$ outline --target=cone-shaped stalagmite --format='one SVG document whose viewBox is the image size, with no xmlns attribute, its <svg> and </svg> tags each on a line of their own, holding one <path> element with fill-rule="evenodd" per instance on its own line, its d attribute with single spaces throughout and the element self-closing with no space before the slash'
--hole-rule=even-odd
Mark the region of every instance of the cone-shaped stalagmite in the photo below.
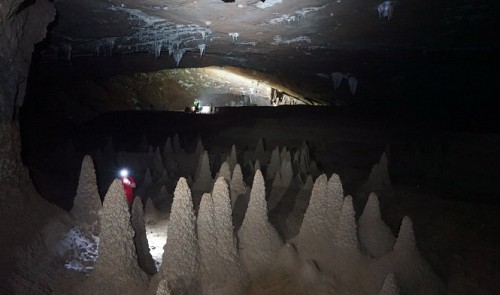
<svg viewBox="0 0 500 295">
<path fill-rule="evenodd" d="M 223 177 L 219 177 L 214 186 L 212 195 L 207 193 L 203 195 L 201 200 L 197 223 L 198 231 L 198 237 L 201 261 L 202 284 L 204 293 L 217 292 L 221 292 L 227 294 L 233 293 L 240 288 L 244 282 L 244 276 L 240 266 L 233 229 L 232 217 L 228 186 Z"/>
<path fill-rule="evenodd" d="M 246 186 L 243 180 L 243 176 L 240 164 L 236 164 L 231 179 L 230 183 L 231 203 L 233 208 L 238 196 L 244 194 L 246 190 Z"/>
<path fill-rule="evenodd" d="M 216 179 L 218 179 L 220 177 L 224 177 L 225 180 L 229 183 L 231 179 L 231 170 L 230 165 L 227 161 L 223 163 L 222 164 L 217 175 L 216 174 Z"/>
<path fill-rule="evenodd" d="M 390 252 L 394 246 L 395 238 L 390 229 L 383 221 L 381 217 L 378 198 L 376 194 L 372 193 L 369 197 L 363 212 L 358 222 L 359 226 L 359 236 L 360 242 L 364 249 L 373 257 L 379 257 Z"/>
<path fill-rule="evenodd" d="M 231 152 L 227 159 L 227 161 L 230 167 L 230 171 L 233 171 L 235 166 L 237 163 L 237 154 L 235 145 L 232 145 Z"/>
<path fill-rule="evenodd" d="M 193 287 L 194 282 L 198 274 L 199 257 L 198 252 L 198 244 L 196 232 L 196 218 L 193 207 L 193 203 L 190 190 L 185 178 L 180 178 L 175 189 L 170 218 L 167 243 L 164 247 L 164 251 L 159 276 L 160 281 L 166 279 L 169 283 L 171 289 L 174 290 L 181 288 Z"/>
<path fill-rule="evenodd" d="M 353 256 L 351 257 L 356 258 L 361 255 L 359 245 L 357 230 L 357 226 L 355 218 L 355 213 L 351 196 L 345 196 L 343 204 L 341 213 L 338 221 L 338 225 L 335 232 L 335 248 L 338 253 L 343 256 Z"/>
<path fill-rule="evenodd" d="M 252 187 L 248 206 L 243 223 L 238 234 L 239 238 L 240 255 L 243 263 L 248 271 L 251 278 L 257 278 L 265 273 L 277 258 L 277 254 L 282 244 L 282 242 L 277 232 L 268 221 L 267 210 L 267 204 L 265 198 L 265 183 L 260 170 L 257 170 Z"/>
<path fill-rule="evenodd" d="M 296 239 L 298 249 L 304 259 L 312 259 L 316 261 L 320 264 L 320 268 L 324 268 L 323 263 L 327 263 L 328 259 L 331 255 L 331 245 L 336 221 L 328 219 L 329 215 L 328 209 L 330 201 L 327 195 L 327 179 L 326 175 L 322 174 L 316 180 L 313 187 L 308 207 L 304 215 L 303 221 Z"/>
<path fill-rule="evenodd" d="M 210 169 L 210 164 L 208 155 L 207 151 L 205 151 L 200 158 L 199 169 L 198 173 L 196 176 L 193 186 L 193 190 L 204 192 L 208 192 L 212 189 L 213 181 Z"/>
<path fill-rule="evenodd" d="M 147 274 L 152 275 L 156 274 L 156 266 L 154 261 L 151 255 L 147 238 L 144 220 L 143 204 L 140 198 L 136 197 L 134 200 L 132 207 L 132 216 L 131 220 L 132 226 L 136 234 L 135 233 L 134 239 L 137 252 L 139 265 Z"/>
<path fill-rule="evenodd" d="M 273 151 L 272 153 L 270 162 L 267 167 L 267 172 L 266 179 L 274 179 L 275 175 L 279 170 L 281 166 L 280 155 L 279 151 L 279 147 L 276 147 Z"/>
<path fill-rule="evenodd" d="M 80 294 L 146 294 L 148 281 L 147 276 L 140 268 L 137 261 L 137 256 L 133 238 L 135 234 L 130 222 L 130 215 L 121 180 L 115 179 L 108 190 L 103 203 L 103 207 L 100 213 L 101 223 L 99 254 L 94 269 L 80 287 L 75 289 L 75 293 Z"/>
<path fill-rule="evenodd" d="M 378 295 L 399 295 L 399 289 L 396 284 L 395 280 L 394 275 L 393 273 L 389 273 L 386 277 L 384 281 L 383 286 Z"/>
<path fill-rule="evenodd" d="M 406 215 L 402 221 L 393 251 L 390 256 L 394 265 L 394 274 L 399 286 L 404 293 L 409 295 L 426 294 L 432 295 L 435 294 L 442 294 L 443 284 L 440 280 L 434 273 L 429 265 L 419 252 L 414 234 L 412 220 Z"/>
<path fill-rule="evenodd" d="M 89 231 L 95 234 L 99 234 L 99 211 L 101 210 L 102 206 L 97 186 L 96 176 L 92 158 L 87 155 L 84 158 L 82 163 L 77 191 L 74 201 L 73 207 L 71 211 L 76 220 L 78 225 L 84 229 Z"/>
</svg>

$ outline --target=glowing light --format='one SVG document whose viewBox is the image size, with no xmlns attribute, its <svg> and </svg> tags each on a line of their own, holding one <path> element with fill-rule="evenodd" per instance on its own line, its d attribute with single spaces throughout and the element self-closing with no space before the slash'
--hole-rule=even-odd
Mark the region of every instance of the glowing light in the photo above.
<svg viewBox="0 0 500 295">
<path fill-rule="evenodd" d="M 120 176 L 123 177 L 127 177 L 129 173 L 128 169 L 121 169 L 120 172 Z"/>
</svg>

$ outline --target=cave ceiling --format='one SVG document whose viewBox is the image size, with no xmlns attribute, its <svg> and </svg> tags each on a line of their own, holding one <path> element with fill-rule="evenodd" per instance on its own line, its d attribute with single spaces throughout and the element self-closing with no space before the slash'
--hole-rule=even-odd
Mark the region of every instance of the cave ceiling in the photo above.
<svg viewBox="0 0 500 295">
<path fill-rule="evenodd" d="M 55 0 L 55 5 L 58 12 L 58 20 L 51 32 L 50 48 L 44 53 L 46 57 L 73 58 L 84 56 L 96 56 L 138 54 L 146 54 L 169 60 L 165 67 L 186 66 L 202 66 L 206 64 L 231 65 L 261 69 L 269 67 L 291 67 L 320 72 L 326 70 L 339 56 L 338 52 L 402 50 L 409 49 L 471 49 L 495 46 L 495 34 L 498 22 L 488 1 L 467 0 L 449 1 L 412 0 L 386 1 L 388 12 L 381 18 L 377 9 L 384 1 L 379 0 L 269 0 L 224 2 L 220 0 L 170 0 L 166 1 L 152 0 Z"/>
</svg>

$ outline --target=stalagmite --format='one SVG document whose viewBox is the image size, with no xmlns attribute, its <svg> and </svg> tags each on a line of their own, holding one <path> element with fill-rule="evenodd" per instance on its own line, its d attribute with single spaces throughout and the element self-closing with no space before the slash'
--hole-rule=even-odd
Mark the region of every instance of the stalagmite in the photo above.
<svg viewBox="0 0 500 295">
<path fill-rule="evenodd" d="M 154 173 L 155 179 L 158 179 L 164 169 L 164 168 L 160 151 L 159 147 L 158 146 L 155 150 L 152 162 L 152 168 L 154 168 Z"/>
<path fill-rule="evenodd" d="M 378 294 L 379 295 L 398 295 L 400 294 L 399 289 L 396 284 L 394 275 L 393 273 L 389 273 L 386 277 L 383 284 L 382 288 Z"/>
<path fill-rule="evenodd" d="M 304 259 L 312 259 L 320 263 L 320 268 L 324 267 L 323 263 L 327 263 L 328 257 L 330 257 L 332 253 L 331 246 L 331 239 L 335 225 L 335 221 L 329 220 L 327 210 L 329 201 L 327 195 L 327 179 L 326 175 L 322 174 L 316 180 L 314 184 L 309 202 L 309 205 L 305 213 L 299 233 L 295 239 L 299 251 Z"/>
<path fill-rule="evenodd" d="M 148 224 L 153 224 L 160 220 L 162 216 L 162 215 L 159 210 L 155 207 L 154 203 L 151 198 L 148 198 L 146 202 L 144 215 L 145 223 Z M 164 189 L 164 187 L 161 188 Z"/>
<path fill-rule="evenodd" d="M 327 211 L 330 216 L 331 220 L 336 220 L 339 218 L 344 200 L 344 194 L 342 184 L 339 175 L 333 173 L 328 182 L 327 187 L 327 194 L 329 197 L 328 207 Z"/>
<path fill-rule="evenodd" d="M 394 264 L 394 271 L 395 277 L 402 292 L 409 295 L 426 294 L 432 295 L 442 294 L 444 288 L 443 284 L 440 280 L 434 273 L 429 265 L 419 252 L 414 234 L 412 220 L 406 215 L 402 221 L 400 228 L 394 247 L 393 251 L 389 256 Z"/>
<path fill-rule="evenodd" d="M 103 203 L 103 207 L 100 213 L 101 225 L 99 253 L 94 269 L 86 280 L 79 287 L 75 288 L 75 294 L 145 294 L 148 289 L 147 285 L 148 283 L 147 276 L 140 268 L 137 261 L 137 256 L 133 238 L 135 234 L 130 222 L 130 216 L 127 202 L 124 196 L 124 191 L 123 186 L 120 180 L 115 179 L 108 190 Z"/>
<path fill-rule="evenodd" d="M 301 259 L 296 247 L 293 243 L 288 242 L 283 245 L 280 249 L 278 253 L 278 265 L 283 271 L 289 275 L 295 274 L 300 267 L 301 267 L 302 263 Z"/>
<path fill-rule="evenodd" d="M 213 183 L 212 175 L 211 175 L 209 159 L 207 151 L 205 151 L 201 157 L 199 167 L 199 171 L 195 178 L 193 186 L 193 190 L 199 191 L 202 192 L 208 192 L 211 190 Z"/>
<path fill-rule="evenodd" d="M 154 275 L 156 272 L 156 266 L 154 261 L 150 253 L 148 241 L 146 236 L 146 232 L 144 219 L 143 204 L 140 198 L 136 197 L 133 202 L 131 216 L 131 220 L 132 226 L 135 232 L 134 238 L 138 259 L 139 266 L 149 275 Z"/>
<path fill-rule="evenodd" d="M 98 191 L 95 171 L 92 159 L 91 157 L 87 155 L 83 159 L 81 167 L 79 181 L 73 207 L 70 213 L 75 217 L 78 226 L 82 228 L 85 231 L 89 231 L 95 235 L 99 234 L 100 227 L 99 222 L 99 213 L 102 207 L 101 200 Z"/>
<path fill-rule="evenodd" d="M 229 155 L 226 161 L 227 161 L 230 167 L 230 171 L 233 171 L 235 166 L 238 162 L 237 161 L 237 154 L 235 145 L 232 145 L 231 150 L 230 157 Z"/>
<path fill-rule="evenodd" d="M 313 182 L 312 178 L 309 174 L 305 183 L 299 191 L 295 199 L 296 200 L 292 212 L 288 216 L 285 223 L 285 228 L 283 229 L 285 241 L 286 240 L 296 236 L 298 234 L 303 218 L 308 206 L 313 186 Z"/>
<path fill-rule="evenodd" d="M 203 154 L 204 150 L 205 150 L 202 142 L 201 137 L 199 137 L 197 143 L 196 150 L 195 148 L 195 153 L 196 155 L 200 155 Z"/>
<path fill-rule="evenodd" d="M 146 189 L 152 185 L 153 184 L 151 172 L 149 168 L 147 168 L 145 172 L 144 177 L 142 183 L 140 187 L 142 190 Z"/>
<path fill-rule="evenodd" d="M 287 148 L 285 147 L 287 146 L 283 147 L 281 152 L 280 155 L 280 161 L 283 162 L 286 160 L 287 161 L 291 162 L 291 155 Z"/>
<path fill-rule="evenodd" d="M 379 162 L 374 165 L 369 175 L 367 182 L 363 186 L 361 190 L 367 194 L 373 192 L 377 193 L 377 195 L 383 197 L 388 195 L 392 195 L 393 190 L 388 168 L 388 160 L 385 151 L 381 156 Z"/>
<path fill-rule="evenodd" d="M 165 144 L 163 148 L 163 153 L 164 155 L 168 153 L 172 153 L 174 152 L 171 141 L 170 137 L 167 137 Z"/>
<path fill-rule="evenodd" d="M 278 172 L 281 166 L 280 158 L 279 147 L 276 147 L 273 151 L 272 153 L 270 162 L 267 167 L 267 172 L 266 179 L 274 179 L 276 172 Z"/>
<path fill-rule="evenodd" d="M 239 292 L 245 283 L 245 277 L 241 268 L 236 244 L 236 240 L 234 236 L 228 187 L 224 178 L 220 177 L 215 183 L 212 196 L 207 193 L 203 195 L 199 210 L 197 223 L 199 247 L 200 251 L 202 280 L 203 291 L 205 294 L 213 292 L 227 294 L 235 294 Z"/>
<path fill-rule="evenodd" d="M 231 179 L 230 184 L 231 204 L 233 208 L 239 195 L 240 195 L 244 194 L 246 190 L 246 186 L 243 180 L 243 176 L 240 164 L 236 164 Z"/>
<path fill-rule="evenodd" d="M 172 145 L 174 152 L 175 153 L 180 153 L 184 152 L 180 144 L 179 135 L 176 133 L 174 136 L 173 140 Z"/>
<path fill-rule="evenodd" d="M 161 280 L 159 283 L 159 285 L 155 294 L 156 295 L 173 295 L 173 294 L 170 288 L 167 280 Z"/>
<path fill-rule="evenodd" d="M 231 178 L 231 170 L 230 165 L 227 161 L 223 163 L 222 164 L 219 171 L 216 176 L 215 179 L 219 179 L 217 178 L 222 177 L 228 182 L 230 182 Z"/>
<path fill-rule="evenodd" d="M 263 139 L 264 138 L 260 137 L 257 142 L 256 148 L 255 151 L 256 154 L 263 153 L 265 152 L 264 144 Z"/>
<path fill-rule="evenodd" d="M 364 249 L 373 257 L 379 257 L 390 252 L 394 246 L 395 238 L 390 229 L 383 221 L 381 217 L 378 198 L 376 194 L 372 193 L 369 197 L 363 212 L 358 221 L 359 227 L 359 236 L 360 242 Z"/>
<path fill-rule="evenodd" d="M 276 259 L 280 248 L 283 244 L 277 232 L 268 221 L 267 212 L 267 204 L 265 198 L 265 183 L 260 170 L 257 170 L 252 187 L 248 206 L 243 223 L 238 234 L 241 259 L 247 270 L 251 278 L 255 279 L 265 274 Z"/>
<path fill-rule="evenodd" d="M 344 200 L 335 233 L 335 249 L 339 254 L 348 256 L 352 256 L 354 258 L 360 256 L 360 251 L 358 238 L 357 231 L 357 226 L 355 218 L 355 212 L 353 207 L 352 198 L 351 196 L 346 196 Z"/>
<path fill-rule="evenodd" d="M 199 267 L 198 241 L 196 231 L 196 220 L 191 193 L 185 178 L 180 178 L 175 189 L 170 218 L 167 241 L 164 247 L 164 251 L 159 276 L 160 280 L 167 280 L 172 290 L 193 288 L 198 275 Z"/>
<path fill-rule="evenodd" d="M 269 197 L 268 204 L 268 209 L 271 210 L 275 208 L 281 200 L 289 188 L 292 181 L 293 175 L 292 167 L 290 161 L 285 158 L 282 162 L 279 174 L 278 172 L 273 182 L 273 186 Z"/>
</svg>

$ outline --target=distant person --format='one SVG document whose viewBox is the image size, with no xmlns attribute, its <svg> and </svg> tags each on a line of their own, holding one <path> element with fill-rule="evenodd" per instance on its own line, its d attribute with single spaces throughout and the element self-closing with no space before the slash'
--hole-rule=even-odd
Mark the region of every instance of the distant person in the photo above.
<svg viewBox="0 0 500 295">
<path fill-rule="evenodd" d="M 129 176 L 129 173 L 127 169 L 121 169 L 120 173 L 122 184 L 124 188 L 125 194 L 125 196 L 130 207 L 132 205 L 134 198 L 133 189 L 136 188 L 136 183 L 133 177 Z"/>
<path fill-rule="evenodd" d="M 200 101 L 196 99 L 194 101 L 194 112 L 197 113 L 200 111 Z"/>
</svg>

